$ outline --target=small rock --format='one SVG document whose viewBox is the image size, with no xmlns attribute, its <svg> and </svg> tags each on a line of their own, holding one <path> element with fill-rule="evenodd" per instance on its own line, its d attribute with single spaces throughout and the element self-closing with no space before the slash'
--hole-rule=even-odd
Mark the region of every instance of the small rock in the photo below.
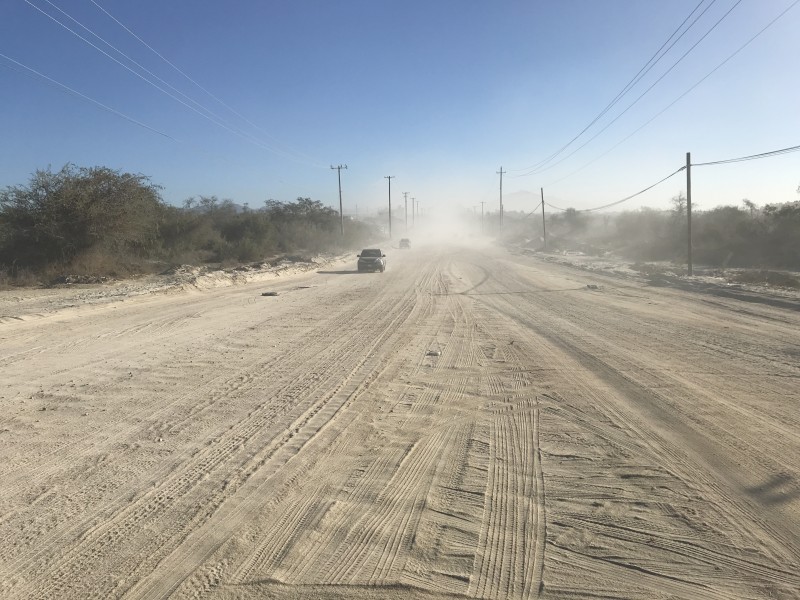
<svg viewBox="0 0 800 600">
<path fill-rule="evenodd" d="M 441 352 L 437 350 L 430 350 L 425 354 L 428 356 L 435 356 L 437 357 L 441 355 Z"/>
</svg>

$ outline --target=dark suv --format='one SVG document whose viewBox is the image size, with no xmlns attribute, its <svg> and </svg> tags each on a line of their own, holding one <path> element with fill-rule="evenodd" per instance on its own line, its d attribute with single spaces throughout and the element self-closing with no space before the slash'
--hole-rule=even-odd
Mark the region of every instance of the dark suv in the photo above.
<svg viewBox="0 0 800 600">
<path fill-rule="evenodd" d="M 359 272 L 366 271 L 378 271 L 382 272 L 385 270 L 386 264 L 385 256 L 380 249 L 364 249 L 358 256 L 358 260 L 357 267 Z"/>
</svg>

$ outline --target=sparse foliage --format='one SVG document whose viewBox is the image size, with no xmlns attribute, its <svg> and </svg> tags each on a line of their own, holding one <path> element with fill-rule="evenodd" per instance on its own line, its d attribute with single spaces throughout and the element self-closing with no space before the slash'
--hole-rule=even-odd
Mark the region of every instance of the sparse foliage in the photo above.
<svg viewBox="0 0 800 600">
<path fill-rule="evenodd" d="M 686 213 L 687 199 L 683 192 L 679 192 L 679 194 L 671 199 L 671 203 L 673 207 L 672 211 L 674 215 L 678 218 L 682 218 Z"/>
<path fill-rule="evenodd" d="M 134 175 L 100 167 L 82 168 L 68 165 L 59 171 L 37 171 L 27 185 L 10 187 L 0 192 L 0 275 L 22 280 L 33 272 L 46 275 L 65 272 L 98 275 L 111 275 L 144 269 L 144 261 L 175 263 L 231 263 L 255 261 L 285 253 L 336 251 L 357 247 L 376 237 L 378 231 L 372 226 L 352 220 L 345 221 L 345 237 L 341 235 L 338 213 L 318 201 L 302 197 L 290 203 L 269 200 L 261 210 L 240 209 L 232 200 L 208 196 L 187 199 L 178 207 L 165 205 L 160 196 L 160 188 L 143 175 Z"/>
<path fill-rule="evenodd" d="M 104 253 L 117 256 L 145 256 L 158 244 L 159 226 L 163 216 L 163 205 L 159 187 L 151 183 L 147 177 L 116 171 L 104 167 L 83 168 L 67 165 L 59 171 L 43 170 L 35 172 L 27 185 L 8 187 L 0 193 L 0 264 L 10 264 L 37 269 L 54 265 L 66 266 L 91 249 L 101 249 Z"/>
<path fill-rule="evenodd" d="M 767 205 L 761 208 L 745 198 L 740 206 L 724 206 L 702 211 L 693 211 L 693 259 L 698 266 L 800 269 L 800 201 Z M 686 262 L 688 249 L 686 199 L 682 193 L 671 199 L 672 208 L 666 211 L 645 208 L 608 215 L 571 210 L 548 215 L 548 250 L 577 250 L 589 253 L 613 252 L 633 260 Z M 507 239 L 514 237 L 532 246 L 541 247 L 541 224 L 527 217 L 515 224 L 511 217 L 505 231 Z"/>
</svg>

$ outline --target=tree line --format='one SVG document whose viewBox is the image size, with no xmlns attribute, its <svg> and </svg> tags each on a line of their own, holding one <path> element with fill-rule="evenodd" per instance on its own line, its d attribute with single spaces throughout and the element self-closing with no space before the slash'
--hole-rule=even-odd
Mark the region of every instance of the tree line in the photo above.
<svg viewBox="0 0 800 600">
<path fill-rule="evenodd" d="M 692 211 L 692 248 L 694 264 L 717 267 L 766 268 L 795 270 L 800 269 L 800 201 L 768 204 L 761 207 L 746 199 L 739 204 Z M 686 264 L 688 251 L 688 234 L 685 196 L 681 194 L 671 199 L 671 210 L 646 208 L 616 213 L 591 213 L 572 209 L 547 215 L 548 250 L 579 250 L 593 254 L 608 252 L 636 261 L 669 261 L 679 264 Z M 531 246 L 542 247 L 541 221 L 538 213 L 524 216 L 516 214 L 508 235 L 519 240 L 525 238 Z"/>
<path fill-rule="evenodd" d="M 230 200 L 220 200 L 213 196 L 187 199 L 180 207 L 167 204 L 161 196 L 161 188 L 144 175 L 127 173 L 104 167 L 79 167 L 69 164 L 57 171 L 37 170 L 26 184 L 8 187 L 0 191 L 0 278 L 11 281 L 52 278 L 65 273 L 107 276 L 120 276 L 157 270 L 169 265 L 210 263 L 229 264 L 257 261 L 285 254 L 311 254 L 342 251 L 360 247 L 380 233 L 373 226 L 347 219 L 342 236 L 338 212 L 310 198 L 299 198 L 293 202 L 266 201 L 259 209 L 237 206 Z"/>
</svg>

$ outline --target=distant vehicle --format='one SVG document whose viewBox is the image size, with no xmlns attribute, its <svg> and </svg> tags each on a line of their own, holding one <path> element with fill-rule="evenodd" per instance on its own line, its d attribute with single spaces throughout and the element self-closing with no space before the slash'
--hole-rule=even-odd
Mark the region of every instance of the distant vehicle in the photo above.
<svg viewBox="0 0 800 600">
<path fill-rule="evenodd" d="M 377 271 L 384 272 L 386 266 L 385 253 L 384 255 L 380 249 L 365 249 L 358 255 L 358 260 L 357 267 L 359 272 L 368 271 Z"/>
<path fill-rule="evenodd" d="M 402 249 L 410 249 L 410 240 L 407 238 L 402 238 L 399 243 L 399 248 Z"/>
</svg>

